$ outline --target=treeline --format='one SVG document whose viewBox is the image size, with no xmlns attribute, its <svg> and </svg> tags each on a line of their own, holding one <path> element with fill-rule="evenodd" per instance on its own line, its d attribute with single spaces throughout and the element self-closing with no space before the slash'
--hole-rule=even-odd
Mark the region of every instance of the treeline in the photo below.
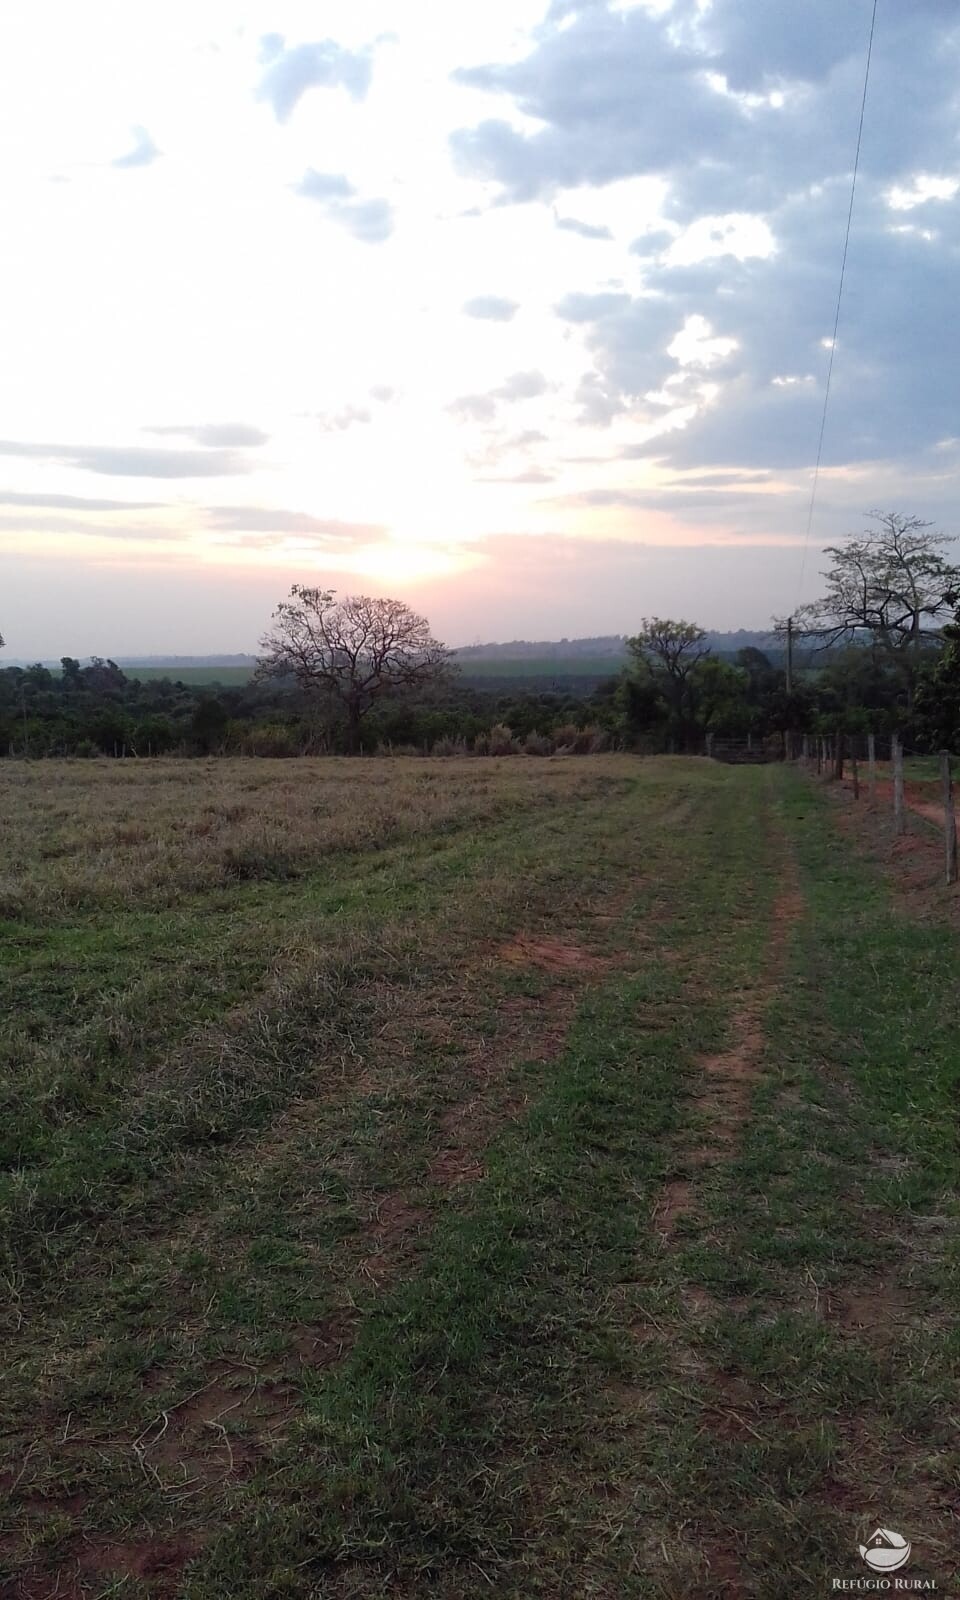
<svg viewBox="0 0 960 1600">
<path fill-rule="evenodd" d="M 616 747 L 692 753 L 704 749 L 708 735 L 763 743 L 774 756 L 784 750 L 786 734 L 899 733 L 914 748 L 932 748 L 943 738 L 944 672 L 952 647 L 926 650 L 917 684 L 907 692 L 902 677 L 878 651 L 859 646 L 833 653 L 822 668 L 799 675 L 788 695 L 784 670 L 757 648 L 742 649 L 732 660 L 703 653 L 679 679 L 652 655 L 640 658 L 587 693 L 543 692 L 532 679 L 528 690 L 468 687 L 454 672 L 412 696 L 381 699 L 363 718 L 360 751 L 369 754 L 587 754 Z M 304 693 L 293 681 L 255 680 L 240 686 L 186 684 L 173 678 L 142 680 L 97 657 L 88 666 L 64 657 L 60 674 L 41 665 L 0 669 L 0 753 L 12 757 L 206 755 L 288 756 L 344 753 L 349 747 L 348 731 L 334 704 Z"/>
<path fill-rule="evenodd" d="M 291 681 L 253 681 L 239 686 L 186 684 L 173 678 L 138 680 L 111 661 L 94 658 L 88 666 L 64 657 L 59 674 L 40 664 L 0 669 L 0 754 L 12 757 L 206 755 L 288 756 L 343 753 L 348 744 L 344 722 L 331 705 L 305 694 Z M 364 753 L 511 753 L 549 753 L 554 749 L 571 749 L 578 753 L 614 746 L 621 734 L 616 681 L 588 694 L 475 690 L 460 684 L 455 675 L 414 697 L 382 700 L 364 719 L 361 748 Z"/>
</svg>

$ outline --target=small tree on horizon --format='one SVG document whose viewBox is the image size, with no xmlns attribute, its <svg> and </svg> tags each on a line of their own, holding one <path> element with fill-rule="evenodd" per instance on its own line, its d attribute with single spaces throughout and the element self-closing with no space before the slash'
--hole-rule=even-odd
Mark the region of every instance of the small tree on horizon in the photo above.
<svg viewBox="0 0 960 1600">
<path fill-rule="evenodd" d="M 274 629 L 260 640 L 264 654 L 257 667 L 257 677 L 293 677 L 302 691 L 311 696 L 326 696 L 341 708 L 346 724 L 348 749 L 354 754 L 359 748 L 363 719 L 378 701 L 436 683 L 448 673 L 451 653 L 431 635 L 429 622 L 400 600 L 351 595 L 337 602 L 335 591 L 295 584 L 273 613 Z"/>
</svg>

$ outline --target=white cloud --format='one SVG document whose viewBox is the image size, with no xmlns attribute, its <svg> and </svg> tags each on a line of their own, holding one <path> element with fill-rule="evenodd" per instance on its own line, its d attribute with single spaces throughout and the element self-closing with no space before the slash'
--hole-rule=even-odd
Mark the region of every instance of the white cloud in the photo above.
<svg viewBox="0 0 960 1600">
<path fill-rule="evenodd" d="M 925 174 L 918 174 L 909 186 L 895 185 L 887 192 L 887 203 L 893 211 L 909 211 L 931 200 L 947 201 L 953 199 L 960 188 L 960 179 L 946 176 L 936 176 Z"/>
<path fill-rule="evenodd" d="M 706 369 L 721 363 L 737 349 L 737 341 L 732 338 L 715 336 L 710 323 L 703 316 L 695 314 L 686 318 L 683 326 L 667 347 L 667 352 L 683 367 Z"/>
<path fill-rule="evenodd" d="M 371 62 L 368 52 L 347 50 L 331 39 L 301 44 L 287 48 L 281 36 L 271 34 L 264 37 L 261 45 L 268 64 L 260 83 L 259 96 L 270 103 L 279 122 L 286 122 L 304 95 L 312 88 L 343 88 L 355 99 L 362 99 L 370 88 Z"/>
<path fill-rule="evenodd" d="M 133 145 L 129 151 L 113 160 L 112 166 L 119 169 L 127 169 L 147 166 L 153 163 L 161 154 L 147 130 L 140 125 L 132 129 L 134 141 Z"/>
</svg>

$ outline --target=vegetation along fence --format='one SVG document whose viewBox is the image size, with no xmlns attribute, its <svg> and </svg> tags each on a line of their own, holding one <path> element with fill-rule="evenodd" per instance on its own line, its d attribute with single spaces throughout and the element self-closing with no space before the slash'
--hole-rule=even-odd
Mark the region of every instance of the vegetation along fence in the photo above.
<svg viewBox="0 0 960 1600">
<path fill-rule="evenodd" d="M 803 767 L 818 778 L 846 784 L 856 801 L 891 809 L 894 834 L 900 836 L 906 832 L 908 811 L 942 828 L 944 840 L 944 867 L 946 884 L 955 884 L 959 870 L 952 753 L 944 748 L 934 755 L 910 756 L 909 771 L 905 771 L 904 741 L 898 733 L 881 736 L 870 734 L 856 737 L 840 734 L 827 737 L 802 735 L 797 759 Z"/>
</svg>

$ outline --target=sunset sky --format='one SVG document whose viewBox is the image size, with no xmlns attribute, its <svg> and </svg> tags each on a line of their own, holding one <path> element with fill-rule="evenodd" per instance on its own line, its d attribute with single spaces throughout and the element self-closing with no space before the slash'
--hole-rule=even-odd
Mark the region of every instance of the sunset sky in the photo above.
<svg viewBox="0 0 960 1600">
<path fill-rule="evenodd" d="M 960 450 L 957 313 L 960 228 L 960 18 L 955 0 L 880 0 L 857 194 L 819 496 L 806 562 L 803 552 L 873 0 L 484 0 L 270 0 L 168 0 L 163 6 L 36 0 L 0 14 L 0 185 L 4 222 L 0 346 L 0 624 L 10 657 L 251 650 L 293 581 L 408 599 L 448 643 L 633 631 L 644 613 L 690 617 L 707 627 L 760 627 L 818 593 L 821 550 L 877 506 L 920 514 L 956 532 Z"/>
</svg>

